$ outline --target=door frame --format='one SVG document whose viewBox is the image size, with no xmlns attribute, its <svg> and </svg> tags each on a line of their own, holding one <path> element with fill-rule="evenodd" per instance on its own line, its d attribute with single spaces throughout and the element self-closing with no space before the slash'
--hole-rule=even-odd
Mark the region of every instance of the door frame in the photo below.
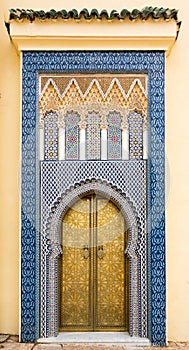
<svg viewBox="0 0 189 350">
<path fill-rule="evenodd" d="M 119 190 L 103 181 L 93 179 L 93 180 L 80 183 L 70 190 L 69 190 L 58 199 L 52 208 L 51 212 L 48 219 L 48 225 L 46 231 L 46 235 L 48 243 L 44 250 L 49 252 L 47 256 L 46 267 L 46 280 L 48 281 L 47 290 L 47 299 L 42 301 L 47 303 L 46 310 L 41 307 L 41 312 L 42 316 L 45 315 L 47 322 L 41 325 L 47 327 L 47 332 L 48 336 L 58 336 L 58 296 L 57 292 L 58 288 L 58 260 L 61 253 L 60 234 L 62 219 L 63 214 L 75 201 L 78 196 L 83 196 L 94 192 L 105 197 L 110 199 L 121 208 L 122 213 L 129 227 L 129 240 L 126 252 L 130 260 L 130 284 L 129 327 L 129 334 L 132 336 L 140 336 L 142 327 L 146 328 L 147 322 L 147 311 L 144 300 L 143 310 L 142 308 L 143 314 L 140 318 L 141 308 L 140 301 L 142 293 L 142 289 L 146 291 L 146 285 L 147 281 L 145 277 L 141 285 L 141 274 L 140 270 L 142 258 L 145 259 L 145 253 L 143 250 L 143 258 L 137 253 L 137 245 L 140 245 L 140 232 L 142 232 L 142 225 L 135 209 L 131 201 L 123 194 Z M 51 323 L 47 321 L 51 319 Z M 141 323 L 143 319 L 145 323 Z M 44 280 L 43 275 L 41 280 Z"/>
<path fill-rule="evenodd" d="M 21 342 L 35 342 L 40 336 L 41 323 L 46 322 L 40 315 L 40 291 L 43 287 L 39 282 L 40 254 L 39 204 L 40 185 L 39 176 L 39 163 L 37 158 L 38 130 L 38 74 L 42 72 L 64 72 L 69 73 L 80 72 L 101 72 L 144 73 L 148 74 L 148 93 L 149 103 L 148 107 L 149 125 L 149 139 L 148 184 L 148 200 L 147 204 L 148 216 L 148 287 L 147 291 L 148 307 L 148 329 L 147 334 L 153 345 L 162 346 L 166 344 L 166 291 L 165 238 L 165 163 L 164 136 L 165 114 L 164 107 L 165 103 L 164 86 L 165 62 L 165 51 L 82 51 L 23 51 L 22 56 L 22 188 L 21 201 L 22 205 L 21 224 Z M 80 56 L 84 57 L 82 61 L 76 59 Z"/>
</svg>

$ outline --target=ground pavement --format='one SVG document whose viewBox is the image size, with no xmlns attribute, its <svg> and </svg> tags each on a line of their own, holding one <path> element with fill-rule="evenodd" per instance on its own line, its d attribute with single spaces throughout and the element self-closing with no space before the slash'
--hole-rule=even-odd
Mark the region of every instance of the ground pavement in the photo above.
<svg viewBox="0 0 189 350">
<path fill-rule="evenodd" d="M 6 335 L 0 335 L 0 350 L 2 349 L 9 350 L 40 350 L 161 350 L 189 350 L 189 342 L 169 342 L 167 347 L 161 347 L 163 348 L 157 347 L 130 347 L 122 345 L 117 346 L 113 345 L 95 345 L 89 344 L 91 345 L 85 344 L 57 344 L 53 343 L 49 344 L 37 343 L 19 343 L 18 340 L 18 336 Z"/>
</svg>

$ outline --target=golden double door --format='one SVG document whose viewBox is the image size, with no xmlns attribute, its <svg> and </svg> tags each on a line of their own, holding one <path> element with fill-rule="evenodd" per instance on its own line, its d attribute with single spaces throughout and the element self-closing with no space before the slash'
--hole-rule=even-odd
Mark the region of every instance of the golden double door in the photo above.
<svg viewBox="0 0 189 350">
<path fill-rule="evenodd" d="M 127 239 L 125 229 L 125 222 L 121 211 L 110 201 L 104 198 L 92 195 L 80 199 L 69 209 L 64 217 L 62 224 L 62 242 L 63 254 L 61 259 L 60 276 L 60 331 L 111 331 L 118 330 L 123 331 L 128 329 L 128 262 L 125 255 L 125 251 Z"/>
</svg>

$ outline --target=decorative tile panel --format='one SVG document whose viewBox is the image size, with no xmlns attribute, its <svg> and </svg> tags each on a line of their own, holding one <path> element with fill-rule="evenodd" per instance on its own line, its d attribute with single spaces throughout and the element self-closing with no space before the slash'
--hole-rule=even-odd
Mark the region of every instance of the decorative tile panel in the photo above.
<svg viewBox="0 0 189 350">
<path fill-rule="evenodd" d="M 134 113 L 130 115 L 128 119 L 129 123 L 129 158 L 132 159 L 143 159 L 143 119 L 141 115 L 137 113 Z"/>
<path fill-rule="evenodd" d="M 66 159 L 69 160 L 75 159 L 79 159 L 79 124 L 80 118 L 78 114 L 72 111 L 67 114 L 65 119 L 66 131 Z"/>
<path fill-rule="evenodd" d="M 54 113 L 49 113 L 45 116 L 44 123 L 44 146 L 45 144 L 44 151 L 44 159 L 47 160 L 57 160 L 58 158 L 58 126 L 57 124 L 58 120 L 58 116 Z"/>
<path fill-rule="evenodd" d="M 121 159 L 122 155 L 122 144 L 121 123 L 122 119 L 120 115 L 121 114 L 115 113 L 117 112 L 113 112 L 109 114 L 108 119 L 108 159 Z"/>
<path fill-rule="evenodd" d="M 114 74 L 124 73 L 133 74 L 148 74 L 148 125 L 150 136 L 148 170 L 148 260 L 148 335 L 153 345 L 162 346 L 166 344 L 166 318 L 165 249 L 164 185 L 164 176 L 165 172 L 164 161 L 164 73 L 165 55 L 164 51 L 148 52 L 79 52 L 44 52 L 23 52 L 22 69 L 22 168 L 22 237 L 21 245 L 22 249 L 21 270 L 21 340 L 25 342 L 35 341 L 39 336 L 39 325 L 44 321 L 39 318 L 39 291 L 40 287 L 39 280 L 39 238 L 40 233 L 39 224 L 39 197 L 40 191 L 39 180 L 39 165 L 37 157 L 38 100 L 37 96 L 38 86 L 38 74 L 65 73 L 63 74 L 95 73 L 99 74 L 103 73 Z M 140 102 L 135 108 L 143 108 L 141 99 L 145 99 L 145 95 L 142 91 Z M 132 107 L 132 99 L 130 101 Z"/>
<path fill-rule="evenodd" d="M 86 141 L 87 149 L 87 159 L 89 160 L 94 159 L 92 160 L 96 160 L 100 159 L 101 155 L 100 154 L 101 149 L 100 146 L 100 139 L 101 141 L 100 134 L 100 119 L 98 115 L 90 114 L 87 117 L 86 136 L 87 143 Z"/>
</svg>

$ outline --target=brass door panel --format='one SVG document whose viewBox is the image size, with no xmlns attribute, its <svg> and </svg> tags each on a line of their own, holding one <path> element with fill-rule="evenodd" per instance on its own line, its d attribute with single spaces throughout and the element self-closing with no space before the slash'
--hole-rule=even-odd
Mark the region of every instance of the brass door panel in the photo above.
<svg viewBox="0 0 189 350">
<path fill-rule="evenodd" d="M 90 268 L 90 259 L 85 257 L 84 256 L 85 252 L 83 248 L 85 245 L 90 246 L 90 198 L 84 198 L 73 205 L 73 207 L 69 209 L 63 221 L 62 236 L 63 241 L 62 270 L 61 313 L 61 328 L 90 328 Z"/>
<path fill-rule="evenodd" d="M 111 202 L 103 198 L 92 195 L 91 196 L 80 199 L 67 212 L 63 220 L 62 227 L 62 239 L 63 251 L 61 268 L 60 315 L 60 330 L 89 330 L 93 331 L 108 330 L 127 330 L 128 326 L 127 313 L 128 297 L 126 276 L 128 275 L 125 253 L 126 240 L 125 233 L 125 224 L 124 219 L 119 209 Z"/>
<path fill-rule="evenodd" d="M 124 225 L 124 219 L 120 211 L 113 203 L 103 199 L 97 199 L 97 233 L 96 231 L 97 239 L 97 288 L 96 319 L 96 327 L 105 328 L 114 328 L 125 329 L 125 257 L 124 250 L 125 252 Z"/>
</svg>

